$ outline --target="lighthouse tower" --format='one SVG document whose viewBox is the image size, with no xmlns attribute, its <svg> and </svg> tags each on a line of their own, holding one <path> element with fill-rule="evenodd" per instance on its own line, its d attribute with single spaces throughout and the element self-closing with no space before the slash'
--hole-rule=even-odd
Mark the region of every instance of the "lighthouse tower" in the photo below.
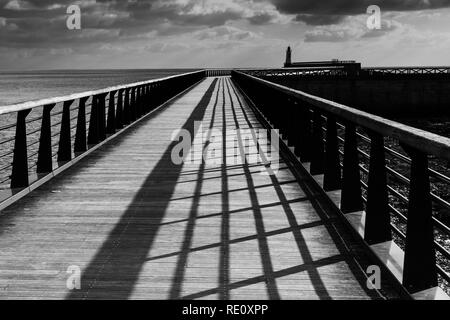
<svg viewBox="0 0 450 320">
<path fill-rule="evenodd" d="M 290 67 L 292 64 L 292 51 L 290 46 L 288 46 L 286 53 L 286 60 L 284 66 L 285 67 Z"/>
</svg>

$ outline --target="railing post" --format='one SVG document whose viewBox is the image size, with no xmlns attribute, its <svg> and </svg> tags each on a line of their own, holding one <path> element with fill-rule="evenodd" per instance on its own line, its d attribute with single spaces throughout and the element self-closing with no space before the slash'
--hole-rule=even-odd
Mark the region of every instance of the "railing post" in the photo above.
<svg viewBox="0 0 450 320">
<path fill-rule="evenodd" d="M 323 122 L 321 112 L 315 109 L 313 119 L 313 126 L 312 145 L 311 164 L 310 171 L 311 175 L 318 175 L 324 173 L 324 150 L 323 133 L 322 126 Z"/>
<path fill-rule="evenodd" d="M 16 132 L 15 139 L 13 162 L 11 180 L 11 189 L 20 188 L 24 188 L 29 186 L 28 167 L 27 143 L 26 124 L 26 119 L 27 115 L 31 112 L 31 109 L 27 110 L 19 111 L 17 114 Z"/>
<path fill-rule="evenodd" d="M 139 119 L 141 114 L 140 110 L 141 104 L 140 106 L 141 100 L 141 92 L 140 94 L 141 87 L 139 86 L 135 88 L 135 120 Z"/>
<path fill-rule="evenodd" d="M 51 112 L 55 105 L 56 104 L 51 104 L 43 107 L 43 111 L 41 128 L 39 145 L 37 165 L 37 173 L 40 174 L 52 172 L 53 168 L 52 159 L 51 122 Z"/>
<path fill-rule="evenodd" d="M 152 110 L 151 99 L 151 84 L 149 84 L 147 85 L 146 94 L 145 104 L 146 106 L 146 113 L 148 113 Z"/>
<path fill-rule="evenodd" d="M 88 145 L 94 145 L 98 143 L 99 141 L 99 100 L 98 102 L 99 96 L 96 95 L 92 97 L 91 111 L 90 116 L 89 128 L 88 137 Z"/>
<path fill-rule="evenodd" d="M 70 108 L 74 100 L 64 102 L 63 108 L 63 112 L 60 131 L 60 136 L 58 152 L 58 157 L 57 161 L 61 162 L 72 161 L 71 144 L 71 129 L 70 112 Z"/>
<path fill-rule="evenodd" d="M 412 160 L 411 167 L 411 174 L 407 222 L 403 276 L 403 285 L 412 292 L 422 291 L 438 285 L 435 249 L 434 240 L 434 232 L 432 214 L 432 204 L 430 190 L 430 184 L 428 168 L 428 159 L 426 154 L 414 148 L 401 144 Z"/>
<path fill-rule="evenodd" d="M 131 122 L 134 122 L 136 119 L 136 96 L 135 98 L 136 89 L 134 86 L 131 90 L 131 98 L 129 107 L 130 113 L 130 118 Z"/>
<path fill-rule="evenodd" d="M 286 131 L 287 135 L 287 139 L 289 143 L 289 145 L 296 147 L 298 145 L 299 137 L 299 133 L 297 129 L 296 129 L 298 125 L 299 121 L 299 106 L 297 102 L 291 98 L 289 98 L 287 104 L 288 111 L 286 115 L 287 129 Z"/>
<path fill-rule="evenodd" d="M 116 117 L 115 115 L 116 121 L 116 129 L 120 130 L 121 129 L 123 128 L 124 119 L 123 104 L 123 94 L 124 90 L 122 89 L 118 91 L 117 105 L 116 110 Z"/>
<path fill-rule="evenodd" d="M 144 85 L 142 88 L 142 98 L 141 96 L 142 102 L 141 100 L 142 108 L 142 116 L 146 115 L 148 112 L 148 106 L 147 102 L 148 92 L 148 85 Z"/>
<path fill-rule="evenodd" d="M 116 127 L 115 102 L 115 95 L 117 91 L 113 91 L 109 93 L 109 105 L 108 110 L 107 129 L 107 134 L 114 134 L 115 132 Z"/>
<path fill-rule="evenodd" d="M 123 124 L 126 125 L 130 124 L 131 120 L 130 101 L 130 88 L 126 88 L 128 89 L 125 89 L 125 94 L 124 107 L 123 111 L 124 115 L 123 120 L 124 118 Z"/>
<path fill-rule="evenodd" d="M 139 117 L 140 117 L 144 116 L 146 112 L 145 111 L 145 89 L 146 87 L 144 85 L 140 87 L 139 102 Z"/>
<path fill-rule="evenodd" d="M 80 98 L 79 103 L 77 120 L 77 124 L 75 141 L 74 152 L 75 154 L 80 153 L 87 151 L 86 130 L 86 109 L 85 104 L 88 99 L 88 97 L 84 97 L 86 98 Z"/>
<path fill-rule="evenodd" d="M 343 162 L 343 175 L 341 199 L 341 211 L 344 213 L 348 213 L 362 211 L 364 208 L 362 199 L 360 170 L 359 163 L 357 145 L 356 127 L 348 121 L 345 125 L 344 159 Z"/>
<path fill-rule="evenodd" d="M 153 110 L 156 106 L 155 101 L 155 85 L 153 84 L 149 84 L 148 99 L 147 97 L 148 110 L 149 112 Z"/>
<path fill-rule="evenodd" d="M 365 232 L 365 239 L 367 243 L 372 244 L 380 243 L 392 240 L 388 199 L 386 169 L 384 143 L 384 139 L 382 135 L 370 131 L 369 134 L 371 141 L 370 162 L 368 184 L 368 189 L 366 213 Z"/>
<path fill-rule="evenodd" d="M 311 120 L 309 108 L 303 105 L 299 105 L 299 132 L 300 130 L 298 144 L 295 149 L 295 154 L 300 157 L 301 162 L 310 162 L 311 160 L 312 147 L 311 144 L 312 140 L 311 127 Z"/>
<path fill-rule="evenodd" d="M 99 126 L 98 135 L 99 141 L 102 141 L 106 139 L 106 105 L 105 101 L 106 95 L 102 94 L 98 96 L 99 119 L 99 123 L 98 121 Z"/>
<path fill-rule="evenodd" d="M 145 98 L 144 86 L 140 86 L 138 90 L 138 118 L 140 118 L 145 114 L 144 111 L 144 96 Z"/>
<path fill-rule="evenodd" d="M 323 188 L 326 191 L 332 191 L 337 190 L 341 188 L 341 170 L 339 152 L 339 148 L 337 136 L 337 129 L 336 120 L 333 115 L 327 115 L 326 147 L 325 154 L 325 161 Z"/>
</svg>

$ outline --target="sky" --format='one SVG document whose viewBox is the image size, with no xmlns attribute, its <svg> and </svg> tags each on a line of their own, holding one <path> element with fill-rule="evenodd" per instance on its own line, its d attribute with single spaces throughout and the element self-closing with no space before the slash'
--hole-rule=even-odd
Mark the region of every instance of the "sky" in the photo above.
<svg viewBox="0 0 450 320">
<path fill-rule="evenodd" d="M 203 68 L 260 67 L 282 67 L 287 45 L 293 46 L 293 61 L 309 61 L 338 59 L 359 61 L 365 66 L 397 66 L 450 65 L 450 0 L 172 0 L 0 0 L 0 71 L 55 69 Z M 381 29 L 369 28 L 367 22 L 373 14 L 366 11 L 372 5 L 377 5 L 381 11 Z M 79 8 L 80 29 L 73 27 L 77 12 L 71 9 Z"/>
</svg>

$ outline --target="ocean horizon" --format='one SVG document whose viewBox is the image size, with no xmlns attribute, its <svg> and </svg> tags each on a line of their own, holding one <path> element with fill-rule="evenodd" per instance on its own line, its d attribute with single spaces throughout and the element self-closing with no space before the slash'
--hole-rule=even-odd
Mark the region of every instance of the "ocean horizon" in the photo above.
<svg viewBox="0 0 450 320">
<path fill-rule="evenodd" d="M 47 70 L 7 72 L 0 72 L 0 107 L 30 101 L 54 97 L 67 95 L 106 88 L 108 87 L 161 78 L 173 75 L 194 71 L 200 69 L 100 69 L 78 70 Z"/>
</svg>

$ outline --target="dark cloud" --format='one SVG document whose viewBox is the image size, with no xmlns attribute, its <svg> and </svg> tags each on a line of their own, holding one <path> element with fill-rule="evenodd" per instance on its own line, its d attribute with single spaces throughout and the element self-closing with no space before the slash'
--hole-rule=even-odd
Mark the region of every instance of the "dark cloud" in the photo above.
<svg viewBox="0 0 450 320">
<path fill-rule="evenodd" d="M 265 25 L 271 23 L 273 19 L 274 18 L 272 14 L 263 12 L 264 13 L 257 13 L 250 17 L 248 19 L 249 22 L 254 25 Z"/>
<path fill-rule="evenodd" d="M 325 25 L 336 24 L 342 22 L 346 17 L 347 16 L 336 15 L 332 15 L 320 14 L 316 15 L 308 14 L 297 14 L 294 20 L 296 21 L 303 22 L 309 25 L 315 26 L 320 25 Z"/>
<path fill-rule="evenodd" d="M 340 23 L 346 16 L 365 14 L 369 5 L 378 5 L 384 11 L 406 11 L 423 10 L 445 8 L 450 7 L 450 0 L 319 0 L 267 0 L 273 3 L 280 12 L 286 14 L 296 14 L 295 20 L 304 22 L 310 25 L 326 25 Z"/>
<path fill-rule="evenodd" d="M 183 3 L 167 0 L 111 0 L 81 1 L 81 12 L 82 30 L 78 31 L 68 30 L 66 26 L 67 15 L 66 11 L 69 6 L 74 4 L 74 0 L 0 0 L 0 47 L 26 47 L 65 46 L 70 45 L 75 46 L 79 43 L 88 43 L 116 41 L 124 41 L 128 39 L 132 39 L 151 32 L 155 32 L 161 35 L 181 34 L 206 27 L 214 27 L 223 25 L 232 20 L 243 19 L 243 13 L 226 7 L 221 10 L 193 10 L 195 6 L 201 6 L 201 1 L 193 0 Z"/>
<path fill-rule="evenodd" d="M 372 4 L 377 4 L 385 11 L 395 11 L 434 9 L 450 6 L 450 0 L 278 0 L 256 0 L 224 1 L 225 6 L 221 7 L 215 4 L 206 8 L 202 6 L 210 4 L 209 0 L 191 0 L 182 2 L 171 0 L 99 0 L 93 1 L 55 0 L 0 0 L 0 48 L 76 48 L 85 44 L 100 45 L 105 43 L 130 41 L 140 38 L 145 38 L 150 33 L 162 36 L 168 36 L 223 26 L 231 21 L 246 19 L 253 25 L 265 25 L 273 22 L 279 12 L 265 11 L 259 7 L 252 13 L 250 8 L 257 3 L 272 3 L 280 13 L 296 15 L 294 20 L 317 26 L 337 24 L 350 15 L 365 14 L 367 7 Z M 82 15 L 82 30 L 68 30 L 66 26 L 67 7 L 75 3 L 80 3 Z"/>
</svg>

